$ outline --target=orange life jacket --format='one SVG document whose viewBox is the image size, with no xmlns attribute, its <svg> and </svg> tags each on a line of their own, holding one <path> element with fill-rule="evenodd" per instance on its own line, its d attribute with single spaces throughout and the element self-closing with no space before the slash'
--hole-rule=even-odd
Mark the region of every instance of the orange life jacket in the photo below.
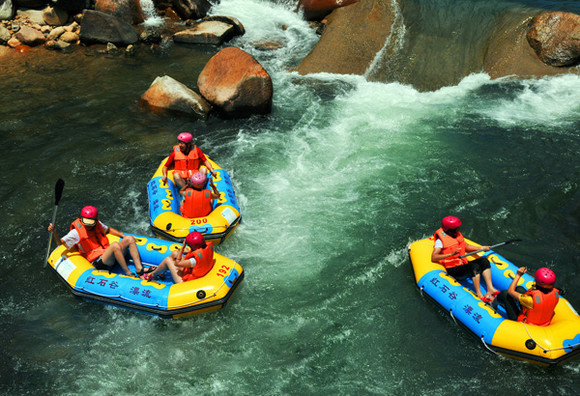
<svg viewBox="0 0 580 396">
<path fill-rule="evenodd" d="M 549 325 L 554 314 L 554 310 L 559 301 L 559 289 L 553 288 L 550 292 L 546 294 L 536 289 L 530 289 L 524 294 L 533 296 L 534 307 L 531 309 L 522 306 L 522 313 L 519 315 L 518 320 L 519 321 L 540 326 L 547 326 Z"/>
<path fill-rule="evenodd" d="M 184 193 L 184 198 L 180 209 L 183 216 L 189 218 L 195 218 L 207 216 L 212 211 L 212 205 L 211 190 L 205 189 L 200 191 L 192 188 L 187 188 Z"/>
<path fill-rule="evenodd" d="M 460 251 L 455 255 L 441 260 L 439 262 L 444 265 L 445 268 L 451 268 L 467 264 L 468 260 L 465 258 L 460 258 L 458 257 L 466 253 L 466 244 L 463 236 L 459 231 L 456 239 L 450 236 L 444 232 L 443 228 L 439 228 L 434 234 L 434 238 L 442 240 L 443 247 L 440 254 L 449 254 L 453 252 L 457 249 Z"/>
<path fill-rule="evenodd" d="M 92 229 L 88 229 L 82 222 L 80 218 L 72 222 L 70 229 L 74 229 L 79 233 L 80 240 L 77 244 L 79 252 L 90 262 L 92 262 L 101 256 L 109 245 L 109 241 L 99 221 L 98 220 Z"/>
<path fill-rule="evenodd" d="M 188 154 L 186 156 L 180 149 L 178 144 L 173 147 L 174 153 L 174 170 L 180 174 L 185 181 L 192 176 L 195 172 L 199 170 L 201 160 L 198 154 L 197 146 L 193 145 Z"/>
<path fill-rule="evenodd" d="M 207 246 L 204 248 L 197 249 L 192 252 L 188 253 L 184 259 L 195 258 L 197 264 L 192 268 L 186 268 L 182 269 L 182 278 L 183 282 L 185 282 L 203 277 L 212 269 L 214 262 L 214 252 L 213 247 L 211 243 L 207 243 Z"/>
</svg>

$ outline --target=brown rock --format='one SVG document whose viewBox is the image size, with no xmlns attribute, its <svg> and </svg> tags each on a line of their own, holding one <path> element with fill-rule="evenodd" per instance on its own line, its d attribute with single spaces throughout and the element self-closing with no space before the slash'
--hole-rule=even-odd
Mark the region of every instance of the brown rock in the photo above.
<svg viewBox="0 0 580 396">
<path fill-rule="evenodd" d="M 526 77 L 538 77 L 571 72 L 578 73 L 577 69 L 573 67 L 555 67 L 541 61 L 534 50 L 529 44 L 527 37 L 529 29 L 527 21 L 532 18 L 527 10 L 510 11 L 503 14 L 498 19 L 496 28 L 490 36 L 483 60 L 483 69 L 493 79 L 506 76 L 515 75 Z"/>
<path fill-rule="evenodd" d="M 534 50 L 542 62 L 552 66 L 571 66 L 577 64 L 580 60 L 580 15 L 566 12 L 546 12 L 540 14 L 533 18 L 529 25 L 527 36 L 527 41 Z"/>
<path fill-rule="evenodd" d="M 13 36 L 17 39 L 23 44 L 30 46 L 34 46 L 42 44 L 45 42 L 45 36 L 40 31 L 27 26 L 24 26 Z"/>
<path fill-rule="evenodd" d="M 382 0 L 364 0 L 348 6 L 335 9 L 327 18 L 327 27 L 315 47 L 297 67 L 297 71 L 301 74 L 324 72 L 330 73 L 363 75 L 373 60 L 378 51 L 382 48 L 389 33 L 394 20 L 391 6 Z"/>
<path fill-rule="evenodd" d="M 198 77 L 198 85 L 200 92 L 206 99 L 220 110 L 225 116 L 244 117 L 253 114 L 265 114 L 271 111 L 273 88 L 270 76 L 262 66 L 249 54 L 235 47 L 227 47 L 220 51 L 210 59 Z"/>
<path fill-rule="evenodd" d="M 72 32 L 65 32 L 60 36 L 60 40 L 61 40 L 67 43 L 77 43 L 79 39 L 79 37 L 76 33 Z"/>
<path fill-rule="evenodd" d="M 319 20 L 321 19 L 335 9 L 341 7 L 347 6 L 354 3 L 359 0 L 299 0 L 297 8 L 303 10 L 305 18 L 310 21 L 313 20 Z"/>
<path fill-rule="evenodd" d="M 181 113 L 194 116 L 201 119 L 207 119 L 211 109 L 211 105 L 203 98 L 198 94 L 180 82 L 168 76 L 163 76 L 155 79 L 147 91 L 141 96 L 140 105 L 156 113 L 173 112 Z"/>
<path fill-rule="evenodd" d="M 144 15 L 138 0 L 96 0 L 95 6 L 95 10 L 114 16 L 130 24 L 135 25 L 144 22 Z"/>
</svg>

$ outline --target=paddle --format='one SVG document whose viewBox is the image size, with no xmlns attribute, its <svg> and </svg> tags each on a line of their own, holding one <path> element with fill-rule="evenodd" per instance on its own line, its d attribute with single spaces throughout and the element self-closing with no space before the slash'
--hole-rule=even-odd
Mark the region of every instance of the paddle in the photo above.
<svg viewBox="0 0 580 396">
<path fill-rule="evenodd" d="M 490 250 L 494 248 L 516 242 L 523 241 L 520 239 L 513 239 L 506 241 L 490 246 Z M 483 248 L 460 256 L 457 258 L 462 258 L 485 251 Z"/>
<path fill-rule="evenodd" d="M 55 205 L 52 220 L 52 224 L 55 225 L 56 218 L 58 206 L 59 202 L 61 198 L 65 183 L 62 179 L 58 179 L 55 185 Z M 53 237 L 51 232 L 49 232 L 49 238 L 46 258 L 44 264 L 46 268 L 47 263 L 50 253 L 51 244 Z"/>
</svg>

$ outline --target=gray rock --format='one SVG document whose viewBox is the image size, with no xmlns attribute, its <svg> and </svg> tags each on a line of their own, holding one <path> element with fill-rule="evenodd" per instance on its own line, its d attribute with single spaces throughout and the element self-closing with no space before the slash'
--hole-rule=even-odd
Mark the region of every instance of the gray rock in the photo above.
<svg viewBox="0 0 580 396">
<path fill-rule="evenodd" d="M 234 36 L 234 26 L 229 24 L 218 21 L 204 21 L 193 27 L 177 33 L 173 36 L 174 41 L 176 42 L 192 44 L 205 44 L 220 45 L 224 42 L 228 41 Z"/>
<path fill-rule="evenodd" d="M 66 24 L 69 18 L 68 12 L 57 7 L 53 7 L 49 6 L 43 10 L 43 18 L 46 24 L 53 26 L 61 26 Z"/>
<path fill-rule="evenodd" d="M 15 11 L 15 6 L 12 0 L 0 0 L 0 20 L 10 20 L 14 17 Z"/>
<path fill-rule="evenodd" d="M 44 18 L 44 14 L 42 10 L 26 9 L 18 9 L 16 15 L 19 16 L 26 17 L 32 22 L 39 25 L 44 25 L 45 23 Z"/>
<path fill-rule="evenodd" d="M 106 44 L 110 42 L 116 45 L 124 46 L 136 43 L 139 38 L 138 33 L 134 27 L 118 18 L 101 12 L 86 9 L 83 13 L 80 36 L 81 41 L 88 44 L 99 43 Z"/>
<path fill-rule="evenodd" d="M 181 113 L 194 116 L 200 119 L 207 119 L 212 107 L 204 98 L 180 82 L 166 75 L 162 77 L 157 77 L 146 92 L 142 96 L 140 100 L 140 104 L 151 111 L 158 113 L 171 112 Z"/>
<path fill-rule="evenodd" d="M 0 25 L 0 44 L 6 44 L 11 37 L 10 31 L 4 27 L 5 26 Z"/>
<path fill-rule="evenodd" d="M 40 31 L 27 26 L 24 26 L 13 36 L 23 44 L 30 46 L 34 46 L 42 44 L 45 42 L 45 37 Z"/>
</svg>

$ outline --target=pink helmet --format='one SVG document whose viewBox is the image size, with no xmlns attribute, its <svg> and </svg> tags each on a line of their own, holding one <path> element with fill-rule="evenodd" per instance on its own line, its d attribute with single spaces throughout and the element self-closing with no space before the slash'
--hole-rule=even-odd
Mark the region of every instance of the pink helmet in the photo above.
<svg viewBox="0 0 580 396">
<path fill-rule="evenodd" d="M 198 188 L 204 187 L 207 181 L 207 177 L 205 173 L 201 172 L 197 172 L 192 175 L 192 176 L 190 180 L 191 184 L 196 187 L 200 187 Z"/>
<path fill-rule="evenodd" d="M 541 287 L 553 287 L 554 284 L 556 280 L 556 276 L 554 272 L 548 268 L 544 267 L 543 267 L 539 269 L 538 269 L 535 274 L 535 280 L 537 285 Z"/>
<path fill-rule="evenodd" d="M 202 234 L 196 231 L 195 231 L 193 232 L 192 232 L 186 237 L 185 242 L 188 246 L 192 249 L 204 248 L 206 245 L 205 240 Z"/>
<path fill-rule="evenodd" d="M 86 206 L 82 208 L 81 213 L 81 220 L 84 225 L 88 226 L 92 226 L 96 223 L 98 215 L 98 211 L 96 207 L 92 206 Z"/>
<path fill-rule="evenodd" d="M 191 133 L 185 132 L 183 132 L 178 135 L 177 139 L 185 143 L 190 143 L 193 141 L 193 137 Z"/>
<path fill-rule="evenodd" d="M 81 213 L 81 217 L 91 219 L 97 219 L 98 215 L 98 211 L 96 207 L 92 206 L 86 206 L 82 208 Z"/>
<path fill-rule="evenodd" d="M 441 223 L 444 230 L 453 229 L 458 228 L 462 223 L 459 218 L 458 218 L 454 216 L 447 216 L 443 218 Z"/>
</svg>

